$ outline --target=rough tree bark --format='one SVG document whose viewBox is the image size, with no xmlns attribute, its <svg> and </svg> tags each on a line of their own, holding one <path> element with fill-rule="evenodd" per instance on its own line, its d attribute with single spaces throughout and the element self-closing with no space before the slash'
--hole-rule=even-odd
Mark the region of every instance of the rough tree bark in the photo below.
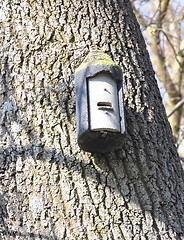
<svg viewBox="0 0 184 240">
<path fill-rule="evenodd" d="M 144 41 L 130 4 L 128 0 L 87 1 L 75 0 L 39 0 L 35 1 L 29 0 L 1 0 L 1 49 L 0 102 L 1 110 L 0 121 L 1 125 L 0 132 L 1 155 L 0 168 L 0 222 L 1 226 L 0 233 L 1 239 L 126 239 L 151 239 L 182 239 L 184 233 L 183 194 L 183 173 L 173 140 L 172 133 L 165 112 Z M 75 115 L 75 97 L 73 77 L 74 68 L 78 66 L 83 58 L 81 53 L 87 54 L 91 48 L 99 48 L 108 54 L 115 62 L 121 66 L 123 72 L 124 92 L 127 126 L 127 137 L 122 149 L 108 154 L 92 154 L 81 151 L 77 145 Z"/>
</svg>

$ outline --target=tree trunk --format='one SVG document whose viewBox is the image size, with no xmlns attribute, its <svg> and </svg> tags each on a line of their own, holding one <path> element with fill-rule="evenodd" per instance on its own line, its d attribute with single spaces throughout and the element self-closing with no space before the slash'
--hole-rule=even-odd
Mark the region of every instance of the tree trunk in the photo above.
<svg viewBox="0 0 184 240">
<path fill-rule="evenodd" d="M 1 226 L 0 233 L 1 239 L 87 239 L 91 240 L 102 239 L 151 239 L 180 239 L 184 236 L 183 191 L 183 173 L 173 140 L 172 134 L 162 102 L 146 47 L 141 33 L 130 4 L 128 0 L 87 1 L 67 0 L 46 1 L 20 0 L 13 1 L 5 0 L 1 2 L 1 76 L 0 102 L 1 110 L 0 121 L 1 125 L 0 132 L 1 155 L 0 168 L 0 222 Z M 108 54 L 123 70 L 124 100 L 126 112 L 127 132 L 126 140 L 122 149 L 106 154 L 92 154 L 81 151 L 77 144 L 75 114 L 75 96 L 73 76 L 74 70 L 80 63 L 89 51 L 94 48 L 99 48 Z"/>
</svg>

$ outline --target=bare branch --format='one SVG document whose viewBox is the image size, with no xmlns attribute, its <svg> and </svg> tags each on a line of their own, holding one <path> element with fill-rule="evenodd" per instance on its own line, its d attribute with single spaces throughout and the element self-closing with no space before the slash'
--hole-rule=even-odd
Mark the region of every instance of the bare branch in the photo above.
<svg viewBox="0 0 184 240">
<path fill-rule="evenodd" d="M 166 38 L 172 49 L 174 53 L 175 57 L 176 60 L 181 68 L 182 68 L 182 64 L 180 63 L 177 57 L 177 54 L 173 45 L 169 38 L 165 32 L 165 31 L 162 30 L 162 32 Z"/>
<path fill-rule="evenodd" d="M 172 114 L 173 116 L 173 113 L 181 107 L 184 103 L 184 98 L 180 100 L 173 108 L 170 112 L 167 117 L 169 118 Z"/>
<path fill-rule="evenodd" d="M 170 2 L 170 0 L 162 0 L 160 4 L 159 20 L 159 21 L 161 24 L 164 18 Z"/>
<path fill-rule="evenodd" d="M 164 54 L 160 45 L 160 32 L 150 27 L 148 34 L 149 34 L 151 41 L 151 49 L 154 54 L 155 59 L 155 63 L 157 67 L 157 74 L 161 82 L 163 83 L 166 90 L 173 104 L 176 104 L 178 101 L 178 97 L 181 98 L 180 94 L 177 90 L 174 84 L 166 67 L 165 62 L 165 58 Z"/>
</svg>

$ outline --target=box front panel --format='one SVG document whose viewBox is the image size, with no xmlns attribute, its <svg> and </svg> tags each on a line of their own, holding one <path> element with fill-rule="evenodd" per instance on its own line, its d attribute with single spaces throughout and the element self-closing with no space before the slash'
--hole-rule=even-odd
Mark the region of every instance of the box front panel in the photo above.
<svg viewBox="0 0 184 240">
<path fill-rule="evenodd" d="M 117 84 L 113 79 L 112 77 L 107 74 L 103 73 L 100 74 L 94 77 L 87 79 L 88 87 L 89 121 L 89 126 L 90 130 L 97 131 L 103 130 L 105 131 L 120 132 L 120 125 L 119 106 L 118 101 Z"/>
</svg>

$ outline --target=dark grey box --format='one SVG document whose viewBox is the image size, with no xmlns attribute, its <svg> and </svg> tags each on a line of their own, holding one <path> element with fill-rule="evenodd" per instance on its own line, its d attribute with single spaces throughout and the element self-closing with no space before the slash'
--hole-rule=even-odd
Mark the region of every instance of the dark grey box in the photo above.
<svg viewBox="0 0 184 240">
<path fill-rule="evenodd" d="M 110 59 L 108 55 L 99 50 L 95 50 L 90 52 L 81 64 L 76 70 L 75 74 L 76 94 L 76 111 L 77 131 L 78 145 L 85 151 L 94 153 L 97 152 L 110 152 L 121 147 L 125 136 L 126 129 L 123 96 L 122 73 L 121 68 Z"/>
</svg>

